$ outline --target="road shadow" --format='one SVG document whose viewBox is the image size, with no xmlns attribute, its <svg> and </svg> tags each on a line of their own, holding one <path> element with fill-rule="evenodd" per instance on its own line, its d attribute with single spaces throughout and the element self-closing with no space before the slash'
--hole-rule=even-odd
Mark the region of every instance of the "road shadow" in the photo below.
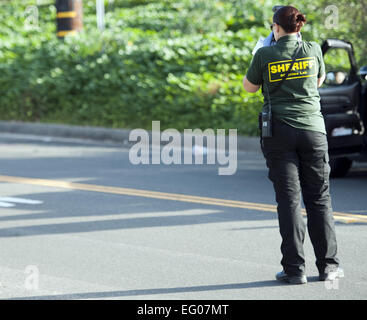
<svg viewBox="0 0 367 320">
<path fill-rule="evenodd" d="M 60 190 L 48 192 L 16 195 L 18 197 L 36 199 L 44 202 L 40 205 L 17 204 L 16 208 L 8 209 L 7 215 L 0 215 L 0 222 L 2 226 L 0 230 L 0 238 L 57 234 L 64 234 L 112 230 L 121 230 L 147 228 L 183 226 L 232 222 L 261 221 L 273 221 L 277 219 L 276 213 L 267 211 L 232 207 L 220 206 L 208 204 L 200 204 L 187 202 L 103 193 L 88 192 L 77 190 Z M 4 224 L 12 221 L 18 224 L 14 226 Z"/>
<path fill-rule="evenodd" d="M 239 222 L 264 220 L 264 221 L 276 219 L 275 214 L 266 212 L 248 213 L 226 210 L 215 210 L 211 213 L 191 214 L 185 214 L 182 210 L 182 214 L 164 215 L 164 210 L 160 209 L 160 212 L 152 212 L 153 216 L 149 217 L 143 217 L 124 218 L 124 213 L 118 213 L 114 219 L 108 218 L 101 220 L 94 220 L 74 222 L 53 223 L 51 218 L 48 223 L 20 226 L 15 226 L 0 228 L 0 238 L 43 235 L 79 233 L 113 230 L 121 230 L 145 228 L 182 226 L 231 222 L 237 221 Z M 150 213 L 147 207 L 145 211 L 140 211 L 141 214 Z M 43 219 L 47 217 L 46 213 Z M 66 217 L 72 218 L 72 215 Z"/>
<path fill-rule="evenodd" d="M 63 300 L 86 299 L 105 299 L 129 297 L 148 295 L 160 295 L 178 293 L 199 292 L 223 290 L 236 290 L 269 287 L 275 287 L 287 285 L 288 284 L 281 283 L 275 280 L 265 280 L 263 281 L 259 281 L 243 283 L 222 284 L 216 285 L 209 285 L 185 287 L 161 288 L 147 289 L 125 290 L 117 291 L 97 292 L 77 293 L 69 294 L 49 295 L 25 297 L 15 297 L 7 300 Z"/>
<path fill-rule="evenodd" d="M 338 178 L 333 178 L 333 180 L 339 179 L 339 180 L 343 179 L 346 180 L 351 179 L 355 180 L 366 179 L 367 177 L 367 167 L 365 168 L 360 168 L 352 170 L 344 177 Z"/>
</svg>

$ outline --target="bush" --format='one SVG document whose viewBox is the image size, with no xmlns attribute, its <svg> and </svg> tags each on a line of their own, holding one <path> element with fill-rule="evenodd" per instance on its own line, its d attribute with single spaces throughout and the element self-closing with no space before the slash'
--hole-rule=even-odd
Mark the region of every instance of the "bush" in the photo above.
<svg viewBox="0 0 367 320">
<path fill-rule="evenodd" d="M 28 11 L 34 0 L 2 1 L 0 4 L 0 110 L 2 119 L 11 120 L 41 121 L 116 127 L 139 127 L 150 129 L 152 120 L 160 120 L 162 128 L 233 128 L 237 128 L 240 134 L 257 134 L 257 114 L 262 104 L 261 93 L 249 94 L 242 89 L 242 79 L 252 58 L 251 51 L 260 35 L 267 36 L 272 15 L 271 8 L 273 1 L 263 0 L 253 2 L 241 0 L 122 0 L 106 1 L 106 29 L 103 33 L 96 29 L 95 0 L 84 0 L 84 31 L 74 37 L 67 37 L 63 42 L 56 38 L 56 11 L 53 0 L 41 0 L 38 9 L 38 21 L 34 26 Z M 321 41 L 329 35 L 340 35 L 348 26 L 347 15 L 340 22 L 343 28 L 336 31 L 325 31 L 323 12 L 315 1 L 301 1 L 298 5 L 307 12 L 308 22 L 302 32 L 304 39 Z M 363 30 L 358 28 L 357 32 L 346 32 L 352 42 L 361 43 Z M 363 62 L 366 55 L 361 54 L 365 48 L 356 46 L 357 59 Z M 322 6 L 328 1 L 321 0 Z"/>
<path fill-rule="evenodd" d="M 24 31 L 21 26 L 22 16 L 13 4 L 8 7 L 16 13 L 3 29 L 7 35 L 6 41 L 1 43 L 0 72 L 0 104 L 2 119 L 11 120 L 46 121 L 116 127 L 139 127 L 150 129 L 152 120 L 160 120 L 162 129 L 175 127 L 180 130 L 187 128 L 238 128 L 240 133 L 256 134 L 256 114 L 261 106 L 260 97 L 246 94 L 242 88 L 242 77 L 251 59 L 250 51 L 256 43 L 258 36 L 257 30 L 227 31 L 225 25 L 211 33 L 210 28 L 197 30 L 193 27 L 188 31 L 190 10 L 180 4 L 167 1 L 128 8 L 116 8 L 105 17 L 109 28 L 102 34 L 91 25 L 96 21 L 94 15 L 85 15 L 85 30 L 76 37 L 69 37 L 62 41 L 56 40 L 54 26 L 55 10 L 52 5 L 42 6 L 42 30 Z M 86 10 L 92 10 L 86 3 Z M 181 10 L 188 10 L 184 15 Z"/>
</svg>

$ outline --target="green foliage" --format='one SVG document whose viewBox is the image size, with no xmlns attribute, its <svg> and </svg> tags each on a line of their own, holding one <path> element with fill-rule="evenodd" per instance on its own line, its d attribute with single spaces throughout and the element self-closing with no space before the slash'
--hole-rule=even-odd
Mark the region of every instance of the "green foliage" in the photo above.
<svg viewBox="0 0 367 320">
<path fill-rule="evenodd" d="M 106 1 L 106 29 L 103 33 L 96 29 L 95 0 L 84 0 L 84 32 L 61 41 L 56 38 L 56 11 L 53 0 L 43 0 L 38 7 L 38 18 L 36 22 L 31 19 L 30 6 L 35 5 L 37 0 L 2 1 L 0 3 L 0 110 L 2 119 L 56 122 L 116 127 L 142 128 L 151 129 L 151 120 L 160 120 L 162 129 L 175 128 L 182 130 L 186 128 L 237 128 L 240 134 L 257 135 L 257 114 L 262 104 L 261 93 L 251 94 L 245 92 L 242 87 L 242 80 L 252 58 L 251 51 L 260 35 L 267 36 L 272 15 L 271 8 L 275 3 L 269 0 L 253 2 L 242 0 L 124 0 Z M 306 40 L 322 41 L 320 35 L 327 36 L 321 22 L 323 11 L 317 11 L 318 5 L 302 0 L 298 5 L 307 12 L 308 23 L 304 29 L 303 35 Z M 357 46 L 356 51 L 360 60 L 360 51 Z"/>
<path fill-rule="evenodd" d="M 327 53 L 324 58 L 326 72 L 333 71 L 343 71 L 347 73 L 348 73 L 351 67 L 348 53 L 344 50 L 332 49 L 330 49 Z"/>
</svg>

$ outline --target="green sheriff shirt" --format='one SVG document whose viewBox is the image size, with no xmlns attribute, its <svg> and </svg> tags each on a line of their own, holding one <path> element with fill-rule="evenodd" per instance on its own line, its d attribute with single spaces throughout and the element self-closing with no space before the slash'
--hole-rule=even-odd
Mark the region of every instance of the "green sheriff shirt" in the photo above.
<svg viewBox="0 0 367 320">
<path fill-rule="evenodd" d="M 275 92 L 270 94 L 271 106 L 274 119 L 282 121 L 296 128 L 304 129 L 326 133 L 324 119 L 321 113 L 320 96 L 317 87 L 317 79 L 324 75 L 325 69 L 321 48 L 316 42 L 308 42 L 302 41 L 299 53 L 292 69 L 289 73 L 287 78 Z M 263 47 L 256 51 L 249 68 L 246 77 L 253 85 L 263 85 L 264 104 L 264 108 L 268 107 L 269 103 L 266 90 L 272 91 L 277 86 L 287 70 L 290 66 L 294 54 L 298 46 L 297 36 L 292 34 L 281 37 L 277 42 L 276 45 Z"/>
</svg>

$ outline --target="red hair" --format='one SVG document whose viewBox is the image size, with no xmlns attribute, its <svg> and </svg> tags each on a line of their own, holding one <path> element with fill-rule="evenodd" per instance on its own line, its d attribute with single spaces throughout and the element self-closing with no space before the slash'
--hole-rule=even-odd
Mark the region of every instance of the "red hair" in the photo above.
<svg viewBox="0 0 367 320">
<path fill-rule="evenodd" d="M 302 27 L 305 23 L 306 21 L 306 17 L 297 9 L 291 6 L 283 6 L 275 12 L 273 18 L 273 22 L 281 26 L 284 30 L 284 31 L 288 33 L 299 32 Z"/>
</svg>

